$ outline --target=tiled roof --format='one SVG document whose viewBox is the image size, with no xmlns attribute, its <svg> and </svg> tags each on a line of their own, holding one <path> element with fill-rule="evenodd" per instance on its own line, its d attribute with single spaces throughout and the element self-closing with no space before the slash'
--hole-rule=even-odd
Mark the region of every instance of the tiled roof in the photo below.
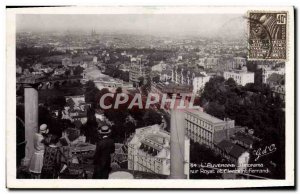
<svg viewBox="0 0 300 194">
<path fill-rule="evenodd" d="M 268 77 L 267 82 L 271 82 L 280 84 L 280 82 L 284 79 L 284 75 L 276 74 L 278 73 L 274 73 L 272 74 Z"/>
</svg>

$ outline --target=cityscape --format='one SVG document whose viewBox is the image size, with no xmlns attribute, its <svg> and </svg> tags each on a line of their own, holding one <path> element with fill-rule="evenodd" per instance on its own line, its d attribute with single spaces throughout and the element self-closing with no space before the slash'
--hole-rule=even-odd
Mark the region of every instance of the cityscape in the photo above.
<svg viewBox="0 0 300 194">
<path fill-rule="evenodd" d="M 105 178 L 146 179 L 165 179 L 169 178 L 196 179 L 285 179 L 285 61 L 248 60 L 248 44 L 246 36 L 246 23 L 241 15 L 201 15 L 200 24 L 194 24 L 198 19 L 196 15 L 187 16 L 175 15 L 179 24 L 168 24 L 169 18 L 162 15 L 151 16 L 104 16 L 97 22 L 94 18 L 87 24 L 94 15 L 89 15 L 82 18 L 60 15 L 39 17 L 31 15 L 17 15 L 16 50 L 17 148 L 17 179 L 33 179 L 32 174 L 42 174 L 37 178 L 43 178 L 43 172 L 29 171 L 37 146 L 35 133 L 45 130 L 43 138 L 57 139 L 56 145 L 61 151 L 63 162 L 59 161 L 57 173 L 49 174 L 46 178 L 75 179 L 95 179 L 95 163 L 101 142 L 98 134 L 106 134 L 113 142 L 113 150 L 109 155 L 109 175 Z M 175 111 L 172 98 L 175 104 L 181 100 L 184 104 L 189 104 L 196 108 Z M 35 17 L 44 23 L 34 29 L 31 19 Z M 197 29 L 202 25 L 207 26 L 209 21 L 214 22 L 206 29 Z M 115 25 L 108 25 L 108 20 L 114 21 Z M 55 26 L 55 20 L 62 20 Z M 44 156 L 44 166 L 48 157 Z M 160 21 L 156 26 L 155 21 Z M 61 25 L 64 21 L 66 26 Z"/>
</svg>

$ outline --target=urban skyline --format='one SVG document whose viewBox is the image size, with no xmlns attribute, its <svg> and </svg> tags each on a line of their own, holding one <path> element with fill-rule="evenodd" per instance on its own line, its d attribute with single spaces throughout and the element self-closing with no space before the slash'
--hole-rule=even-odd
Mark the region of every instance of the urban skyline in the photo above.
<svg viewBox="0 0 300 194">
<path fill-rule="evenodd" d="M 38 14 L 40 15 L 23 14 L 17 16 L 17 32 L 24 32 L 28 31 L 33 32 L 47 32 L 51 31 L 58 32 L 86 32 L 90 33 L 93 30 L 99 33 L 109 33 L 113 34 L 120 33 L 140 35 L 163 36 L 198 36 L 214 38 L 215 37 L 220 37 L 220 33 L 222 32 L 222 37 L 226 37 L 239 38 L 245 35 L 247 22 L 241 14 L 219 14 L 215 15 L 211 14 L 169 14 L 165 15 L 161 14 L 157 14 L 153 15 L 149 14 L 117 14 L 109 15 L 105 14 L 101 15 L 86 15 L 62 15 L 60 14 L 56 15 Z"/>
</svg>

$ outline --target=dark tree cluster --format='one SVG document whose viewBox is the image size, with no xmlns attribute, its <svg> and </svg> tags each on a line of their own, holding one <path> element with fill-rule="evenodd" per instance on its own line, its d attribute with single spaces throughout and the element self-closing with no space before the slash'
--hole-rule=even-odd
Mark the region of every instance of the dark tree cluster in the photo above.
<svg viewBox="0 0 300 194">
<path fill-rule="evenodd" d="M 223 77 L 214 77 L 205 86 L 204 90 L 201 97 L 201 105 L 207 113 L 212 115 L 221 119 L 228 118 L 235 120 L 236 125 L 245 126 L 254 130 L 254 135 L 262 139 L 261 143 L 256 147 L 263 147 L 267 145 L 275 144 L 278 150 L 273 155 L 272 153 L 271 161 L 275 162 L 277 166 L 278 177 L 282 177 L 284 172 L 285 140 L 285 112 L 284 110 L 285 104 L 279 96 L 274 96 L 269 86 L 264 84 L 248 84 L 243 87 L 237 85 L 233 79 L 228 79 L 226 82 Z"/>
<path fill-rule="evenodd" d="M 124 81 L 129 82 L 129 72 L 125 72 L 121 70 L 119 70 L 119 66 L 115 65 L 106 65 L 106 68 L 104 74 L 111 76 L 111 77 L 120 79 Z"/>
<path fill-rule="evenodd" d="M 133 106 L 131 109 L 129 106 L 134 97 L 135 96 L 129 95 L 129 102 L 119 105 L 115 110 L 114 106 L 116 102 L 116 97 L 117 93 L 122 93 L 122 89 L 118 88 L 114 94 L 112 98 L 110 97 L 105 98 L 104 102 L 105 106 L 112 105 L 112 108 L 108 109 L 104 109 L 104 114 L 108 120 L 112 122 L 112 136 L 116 142 L 122 142 L 134 132 L 136 128 L 157 124 L 161 124 L 161 115 L 157 112 L 151 109 L 141 109 L 137 106 Z M 99 104 L 101 97 L 105 94 L 111 92 L 106 88 L 99 90 L 94 88 L 93 82 L 88 82 L 86 86 L 86 100 L 93 103 L 92 109 L 101 109 Z M 143 99 L 143 105 L 145 105 L 145 99 Z"/>
<path fill-rule="evenodd" d="M 225 164 L 229 164 L 231 162 L 229 162 L 225 159 L 224 159 L 219 155 L 215 154 L 211 149 L 205 146 L 195 142 L 191 142 L 190 147 L 190 163 L 193 164 L 203 164 L 205 167 L 205 164 L 209 163 L 213 164 L 217 164 L 221 163 Z M 209 174 L 201 173 L 190 173 L 190 178 L 193 179 L 220 179 L 222 174 L 216 173 Z M 199 168 L 190 167 L 190 171 L 195 170 L 199 170 Z M 212 169 L 206 168 L 202 168 L 206 170 L 210 170 Z"/>
<path fill-rule="evenodd" d="M 41 61 L 49 63 L 51 62 L 58 63 L 58 62 L 61 63 L 62 53 L 58 51 L 52 51 L 54 50 L 50 47 L 37 48 L 35 47 L 21 47 L 16 49 L 16 53 L 18 65 L 19 65 L 23 68 L 30 68 L 30 65 L 34 65 L 33 64 Z M 50 58 L 55 55 L 59 56 L 59 60 L 53 60 L 55 61 L 48 60 L 50 61 L 45 61 L 46 58 Z"/>
</svg>

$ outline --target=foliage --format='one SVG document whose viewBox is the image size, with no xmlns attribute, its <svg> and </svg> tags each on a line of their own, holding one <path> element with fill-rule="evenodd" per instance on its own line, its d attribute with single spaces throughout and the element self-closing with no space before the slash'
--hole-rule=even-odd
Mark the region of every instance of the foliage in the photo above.
<svg viewBox="0 0 300 194">
<path fill-rule="evenodd" d="M 92 143 L 96 143 L 98 139 L 97 132 L 98 125 L 96 119 L 95 115 L 95 111 L 94 110 L 89 108 L 87 111 L 87 120 L 86 124 L 82 127 L 83 133 L 86 137 L 86 141 Z"/>
<path fill-rule="evenodd" d="M 160 77 L 161 76 L 157 75 L 153 77 L 152 80 L 152 81 L 156 83 L 160 82 Z"/>
<path fill-rule="evenodd" d="M 244 87 L 235 85 L 234 80 L 229 79 L 226 81 L 219 77 L 211 79 L 205 86 L 204 90 L 201 97 L 201 105 L 207 113 L 219 118 L 222 119 L 226 117 L 235 120 L 236 125 L 245 126 L 254 130 L 254 135 L 262 139 L 262 142 L 260 146 L 274 144 L 281 149 L 273 154 L 273 160 L 277 165 L 282 164 L 284 160 L 285 136 L 285 114 L 284 109 L 285 105 L 279 96 L 274 96 L 269 86 L 264 84 L 248 84 Z M 276 171 L 281 172 L 282 168 L 278 168 Z M 281 178 L 283 173 L 278 173 Z"/>
<path fill-rule="evenodd" d="M 111 76 L 111 77 L 120 79 L 124 81 L 129 82 L 129 72 L 125 72 L 119 69 L 119 65 L 113 64 L 110 64 L 106 65 L 106 68 L 104 74 Z"/>
<path fill-rule="evenodd" d="M 93 107 L 96 107 L 98 103 L 97 98 L 97 94 L 100 92 L 93 81 L 89 80 L 85 85 L 85 90 L 84 94 L 85 96 L 85 100 L 87 103 L 91 103 Z"/>
<path fill-rule="evenodd" d="M 219 155 L 215 154 L 211 149 L 205 146 L 195 142 L 191 142 L 190 145 L 190 163 L 197 164 L 202 164 L 211 163 L 213 164 L 226 163 L 228 164 L 231 163 L 225 160 Z M 215 173 L 211 174 L 197 173 L 190 173 L 190 178 L 193 179 L 212 179 L 221 178 L 221 174 Z M 193 170 L 195 169 L 191 168 L 189 169 Z M 212 170 L 210 169 L 204 169 L 207 170 Z M 197 168 L 196 168 L 196 169 L 200 170 Z"/>
<path fill-rule="evenodd" d="M 76 66 L 73 72 L 75 76 L 76 75 L 81 75 L 81 73 L 83 73 L 84 68 L 80 67 L 81 66 Z"/>
</svg>

